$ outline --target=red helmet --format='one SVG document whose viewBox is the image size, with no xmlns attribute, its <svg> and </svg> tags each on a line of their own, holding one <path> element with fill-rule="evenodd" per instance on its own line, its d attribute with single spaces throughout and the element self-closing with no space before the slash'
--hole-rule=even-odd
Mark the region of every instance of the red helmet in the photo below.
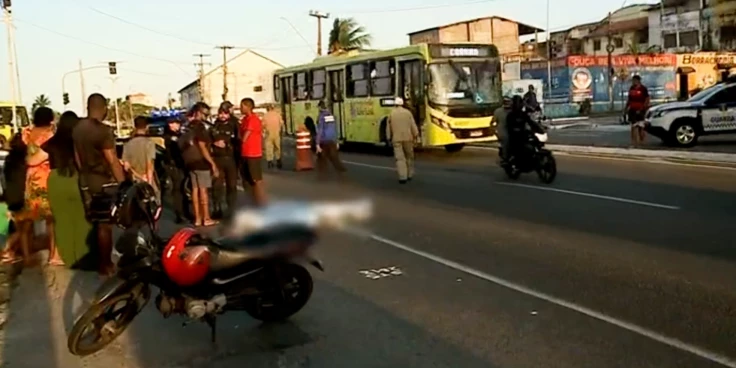
<svg viewBox="0 0 736 368">
<path fill-rule="evenodd" d="M 176 232 L 164 248 L 162 260 L 163 267 L 168 277 L 179 286 L 190 286 L 200 283 L 207 275 L 209 270 L 211 254 L 207 246 L 201 245 L 196 241 L 198 233 L 194 228 L 183 228 Z"/>
</svg>

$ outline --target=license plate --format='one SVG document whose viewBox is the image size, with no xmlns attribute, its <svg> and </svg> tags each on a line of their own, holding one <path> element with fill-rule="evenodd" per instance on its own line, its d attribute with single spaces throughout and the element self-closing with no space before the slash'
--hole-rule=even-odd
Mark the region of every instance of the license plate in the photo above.
<svg viewBox="0 0 736 368">
<path fill-rule="evenodd" d="M 471 137 L 478 137 L 483 135 L 483 131 L 472 131 L 470 134 Z"/>
</svg>

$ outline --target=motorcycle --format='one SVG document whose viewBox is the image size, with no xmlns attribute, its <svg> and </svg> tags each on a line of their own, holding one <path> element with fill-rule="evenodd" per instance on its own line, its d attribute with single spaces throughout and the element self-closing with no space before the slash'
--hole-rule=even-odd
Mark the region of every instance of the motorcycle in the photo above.
<svg viewBox="0 0 736 368">
<path fill-rule="evenodd" d="M 102 350 L 124 332 L 151 299 L 151 285 L 161 290 L 155 300 L 155 305 L 164 318 L 177 314 L 189 317 L 185 325 L 195 321 L 205 322 L 211 327 L 211 341 L 216 342 L 216 319 L 219 314 L 234 311 L 246 312 L 254 318 L 266 322 L 285 320 L 302 309 L 310 299 L 313 289 L 313 281 L 309 271 L 298 261 L 303 260 L 323 272 L 323 264 L 309 253 L 311 248 L 317 241 L 319 231 L 326 228 L 338 229 L 349 224 L 367 220 L 372 214 L 372 203 L 365 201 L 336 203 L 300 203 L 296 202 L 275 204 L 263 209 L 240 212 L 235 218 L 230 232 L 222 239 L 211 239 L 190 228 L 181 229 L 169 240 L 162 239 L 155 232 L 155 220 L 146 225 L 127 228 L 114 247 L 113 258 L 118 268 L 117 274 L 100 287 L 92 304 L 76 321 L 68 336 L 68 349 L 73 355 L 86 356 Z M 206 262 L 201 281 L 185 283 L 171 275 L 164 260 L 181 251 L 196 255 L 197 260 Z M 175 249 L 182 238 L 188 238 L 184 249 Z M 85 342 L 89 330 L 92 336 L 91 342 Z"/>
<path fill-rule="evenodd" d="M 551 151 L 544 148 L 546 142 L 548 137 L 546 132 L 534 133 L 529 132 L 526 143 L 517 150 L 520 152 L 513 156 L 506 162 L 501 162 L 500 166 L 502 167 L 509 178 L 515 180 L 519 178 L 521 174 L 536 171 L 539 178 L 543 183 L 548 184 L 553 182 L 557 174 L 556 167 L 556 162 Z M 503 157 L 503 146 L 499 150 L 499 157 Z"/>
</svg>

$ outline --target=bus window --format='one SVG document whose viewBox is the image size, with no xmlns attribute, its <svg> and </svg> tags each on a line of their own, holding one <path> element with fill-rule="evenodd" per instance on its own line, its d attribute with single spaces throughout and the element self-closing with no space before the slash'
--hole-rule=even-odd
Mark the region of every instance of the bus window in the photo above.
<svg viewBox="0 0 736 368">
<path fill-rule="evenodd" d="M 347 87 L 347 97 L 367 97 L 369 94 L 369 78 L 366 74 L 367 65 L 362 63 L 360 64 L 356 64 L 348 66 Z"/>
<path fill-rule="evenodd" d="M 295 86 L 295 100 L 305 100 L 309 97 L 309 93 L 307 79 L 307 72 L 296 73 Z"/>
<path fill-rule="evenodd" d="M 393 60 L 388 60 L 384 61 L 372 62 L 371 75 L 371 95 L 376 96 L 392 96 L 395 92 L 395 83 L 394 79 L 395 73 L 395 64 Z"/>
<path fill-rule="evenodd" d="M 276 74 L 273 78 L 273 85 L 274 101 L 277 102 L 281 102 L 281 96 L 282 98 L 281 92 L 280 79 Z"/>
<path fill-rule="evenodd" d="M 282 87 L 282 101 L 286 104 L 290 104 L 291 102 L 292 96 L 292 92 L 291 77 L 285 77 L 281 79 Z"/>
<path fill-rule="evenodd" d="M 326 74 L 325 70 L 315 70 L 310 73 L 312 73 L 311 98 L 315 100 L 322 100 L 325 96 L 326 78 Z"/>
</svg>

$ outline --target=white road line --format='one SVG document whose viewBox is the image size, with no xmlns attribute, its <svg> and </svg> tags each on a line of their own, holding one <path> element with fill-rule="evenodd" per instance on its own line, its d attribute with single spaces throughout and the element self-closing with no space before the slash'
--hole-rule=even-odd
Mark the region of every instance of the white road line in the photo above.
<svg viewBox="0 0 736 368">
<path fill-rule="evenodd" d="M 500 185 L 524 188 L 540 190 L 580 196 L 600 199 L 645 206 L 664 209 L 675 210 L 679 210 L 681 207 L 660 204 L 623 198 L 576 191 L 560 189 L 556 188 L 522 184 L 518 183 L 498 182 L 494 184 Z"/>
<path fill-rule="evenodd" d="M 396 169 L 392 167 L 389 167 L 377 165 L 367 164 L 349 161 L 344 161 L 343 159 L 343 163 L 351 165 L 364 167 L 383 170 L 392 171 L 396 171 Z"/>
<path fill-rule="evenodd" d="M 411 247 L 374 234 L 366 234 L 356 229 L 356 235 L 367 236 L 371 239 L 418 256 L 481 279 L 515 291 L 579 313 L 615 326 L 669 346 L 730 368 L 736 368 L 736 359 L 721 355 L 687 343 L 677 339 L 669 337 L 637 325 L 606 315 L 602 313 L 529 288 L 480 271 L 461 264 Z"/>
</svg>

